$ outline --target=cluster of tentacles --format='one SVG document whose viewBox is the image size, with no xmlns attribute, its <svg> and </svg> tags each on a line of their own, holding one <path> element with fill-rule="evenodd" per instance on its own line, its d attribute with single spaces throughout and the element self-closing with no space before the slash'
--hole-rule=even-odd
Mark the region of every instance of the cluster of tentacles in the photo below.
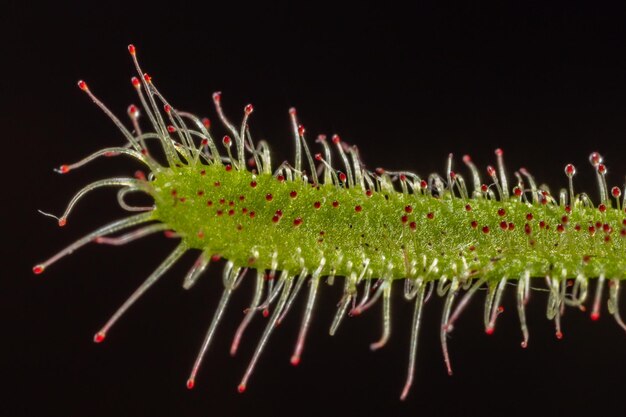
<svg viewBox="0 0 626 417">
<path fill-rule="evenodd" d="M 220 165 L 233 169 L 270 174 L 288 181 L 303 181 L 315 185 L 322 183 L 348 188 L 360 186 L 363 190 L 394 191 L 399 187 L 401 192 L 463 199 L 478 198 L 496 200 L 511 196 L 526 204 L 567 204 L 568 190 L 562 191 L 558 200 L 545 189 L 537 186 L 532 176 L 523 169 L 516 173 L 518 184 L 509 191 L 501 151 L 497 151 L 497 168 L 488 167 L 491 185 L 482 184 L 478 171 L 468 156 L 463 159 L 473 175 L 474 191 L 469 191 L 462 176 L 452 170 L 452 159 L 450 155 L 445 177 L 432 173 L 426 180 L 410 172 L 368 171 L 360 159 L 356 147 L 348 146 L 336 136 L 331 137 L 345 172 L 335 169 L 331 162 L 331 146 L 323 135 L 316 141 L 323 146 L 323 154 L 311 154 L 304 138 L 304 128 L 298 124 L 294 108 L 290 111 L 296 148 L 295 164 L 283 163 L 273 172 L 268 145 L 263 140 L 255 145 L 248 129 L 248 118 L 253 111 L 251 104 L 245 107 L 243 120 L 239 129 L 228 120 L 222 111 L 219 92 L 212 95 L 218 116 L 231 136 L 222 139 L 226 155 L 218 150 L 219 143 L 211 135 L 209 121 L 175 109 L 156 89 L 149 75 L 143 73 L 136 59 L 135 48 L 131 45 L 129 49 L 139 76 L 131 78 L 144 111 L 155 131 L 143 132 L 139 123 L 139 108 L 133 104 L 127 109 L 133 126 L 131 131 L 92 93 L 84 81 L 77 84 L 105 112 L 128 140 L 125 146 L 103 149 L 74 164 L 61 166 L 56 172 L 67 173 L 101 156 L 127 155 L 144 164 L 149 170 L 148 176 L 139 171 L 134 178 L 112 178 L 94 182 L 78 192 L 57 222 L 63 227 L 73 207 L 87 192 L 102 187 L 121 187 L 118 196 L 120 207 L 137 214 L 106 225 L 85 236 L 33 269 L 38 274 L 56 261 L 89 243 L 121 245 L 163 230 L 168 236 L 177 237 L 165 223 L 154 223 L 153 207 L 135 207 L 125 201 L 127 194 L 139 191 L 150 193 L 151 179 L 166 167 L 191 164 Z M 301 289 L 308 283 L 308 295 L 297 341 L 291 361 L 294 365 L 299 363 L 312 316 L 319 283 L 324 275 L 332 285 L 335 272 L 322 257 L 317 268 L 302 268 L 299 273 L 279 272 L 275 261 L 269 268 L 241 267 L 228 259 L 223 272 L 224 291 L 187 382 L 189 389 L 194 386 L 197 373 L 231 295 L 249 269 L 256 268 L 256 290 L 232 342 L 231 355 L 235 354 L 244 333 L 256 313 L 272 314 L 239 387 L 242 392 L 274 328 L 283 320 Z M 404 282 L 404 297 L 414 303 L 408 372 L 401 398 L 406 398 L 413 379 L 422 309 L 433 291 L 445 299 L 440 330 L 441 342 L 448 371 L 452 373 L 447 348 L 447 337 L 461 313 L 478 290 L 487 288 L 484 309 L 484 326 L 487 333 L 493 333 L 498 315 L 503 311 L 501 301 L 508 282 L 515 282 L 517 290 L 517 305 L 523 337 L 522 346 L 526 347 L 529 338 L 524 309 L 530 297 L 530 275 L 527 271 L 520 277 L 493 282 L 469 273 L 453 277 L 440 276 L 437 261 L 429 262 L 422 264 L 412 259 L 406 267 L 409 272 Z M 382 347 L 390 336 L 390 311 L 392 279 L 373 279 L 366 260 L 362 268 L 356 266 L 346 275 L 344 293 L 329 332 L 332 336 L 346 315 L 358 315 L 383 298 L 383 330 L 382 338 L 371 346 L 372 350 Z M 573 280 L 546 277 L 549 294 L 547 316 L 557 324 L 557 337 L 561 337 L 560 318 L 566 305 L 583 309 L 588 293 L 588 278 L 581 274 Z M 135 301 L 149 288 L 190 248 L 182 242 L 117 311 L 95 336 L 95 342 L 102 342 L 110 328 Z M 621 190 L 607 188 L 601 157 L 594 153 L 590 159 L 597 171 L 603 204 L 614 196 L 619 210 Z M 184 288 L 191 288 L 213 258 L 203 251 L 184 279 Z M 609 308 L 621 327 L 626 328 L 617 309 L 620 280 L 609 279 Z M 569 180 L 569 200 L 574 204 L 591 205 L 589 198 L 583 194 L 574 195 L 572 180 L 575 170 L 571 164 L 565 170 Z M 606 278 L 600 273 L 593 302 L 592 319 L 598 319 Z M 159 143 L 167 163 L 162 164 L 148 151 L 151 140 Z M 111 236 L 131 227 L 136 229 L 121 235 Z M 302 159 L 308 162 L 308 173 L 303 168 Z M 464 292 L 455 307 L 455 300 Z"/>
</svg>

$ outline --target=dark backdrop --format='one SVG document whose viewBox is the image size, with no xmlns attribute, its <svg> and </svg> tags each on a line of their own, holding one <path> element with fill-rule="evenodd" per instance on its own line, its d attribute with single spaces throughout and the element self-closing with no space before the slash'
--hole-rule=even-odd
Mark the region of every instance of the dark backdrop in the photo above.
<svg viewBox="0 0 626 417">
<path fill-rule="evenodd" d="M 51 169 L 105 146 L 124 143 L 119 132 L 74 84 L 81 77 L 117 113 L 123 116 L 127 105 L 136 100 L 128 78 L 134 73 L 125 46 L 136 43 L 143 66 L 175 106 L 215 119 L 210 93 L 221 89 L 225 107 L 235 120 L 245 104 L 254 103 L 252 134 L 270 140 L 275 162 L 292 157 L 287 108 L 295 105 L 310 134 L 339 132 L 348 142 L 357 143 L 368 166 L 412 170 L 423 175 L 444 169 L 446 155 L 470 153 L 481 167 L 494 161 L 493 149 L 503 147 L 510 170 L 525 166 L 556 190 L 567 183 L 562 168 L 570 161 L 579 167 L 576 186 L 597 198 L 594 175 L 586 157 L 595 150 L 605 154 L 611 185 L 623 185 L 626 126 L 626 31 L 624 10 L 598 5 L 580 7 L 572 3 L 548 7 L 540 4 L 450 7 L 420 2 L 410 9 L 384 3 L 346 7 L 316 3 L 306 8 L 265 3 L 250 6 L 205 2 L 201 6 L 172 2 L 164 5 L 129 2 L 124 5 L 22 6 L 11 0 L 0 18 L 2 32 L 2 113 L 3 177 L 0 301 L 0 409 L 3 415 L 28 416 L 61 415 L 257 415 L 504 415 L 622 413 L 626 366 L 626 336 L 605 313 L 597 324 L 578 311 L 569 310 L 564 318 L 564 340 L 555 340 L 553 324 L 545 320 L 545 295 L 536 291 L 529 307 L 530 348 L 522 350 L 512 290 L 495 334 L 488 338 L 481 329 L 481 302 L 474 302 L 451 336 L 450 347 L 456 375 L 447 377 L 438 343 L 439 299 L 425 309 L 415 385 L 407 402 L 398 401 L 405 374 L 411 306 L 395 298 L 393 337 L 386 348 L 373 354 L 367 347 L 380 333 L 379 307 L 360 318 L 348 319 L 333 339 L 326 334 L 341 288 L 324 286 L 303 359 L 298 369 L 288 365 L 303 300 L 271 340 L 244 396 L 235 390 L 263 326 L 256 320 L 237 359 L 227 353 L 231 336 L 250 297 L 251 282 L 234 299 L 193 391 L 185 389 L 185 380 L 220 294 L 220 265 L 214 265 L 192 292 L 179 286 L 192 258 L 180 263 L 123 318 L 102 345 L 94 345 L 91 336 L 176 243 L 158 236 L 121 248 L 89 246 L 38 276 L 31 275 L 31 267 L 80 235 L 120 215 L 114 192 L 100 191 L 80 203 L 66 228 L 59 230 L 50 219 L 37 214 L 36 209 L 59 213 L 78 187 L 104 176 L 132 173 L 136 167 L 125 159 L 103 159 L 71 175 L 59 176 Z"/>
</svg>

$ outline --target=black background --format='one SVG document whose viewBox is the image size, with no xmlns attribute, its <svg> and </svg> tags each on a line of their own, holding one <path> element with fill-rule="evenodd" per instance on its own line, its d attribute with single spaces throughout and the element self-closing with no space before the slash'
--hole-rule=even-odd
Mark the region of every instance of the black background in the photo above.
<svg viewBox="0 0 626 417">
<path fill-rule="evenodd" d="M 31 272 L 32 266 L 91 229 L 121 215 L 113 192 L 100 191 L 81 202 L 63 230 L 35 209 L 60 213 L 76 189 L 98 178 L 132 173 L 137 168 L 126 159 L 105 159 L 64 177 L 51 170 L 102 147 L 124 143 L 120 133 L 74 84 L 81 77 L 117 113 L 123 116 L 127 105 L 137 101 L 128 79 L 134 74 L 125 46 L 135 42 L 143 66 L 176 107 L 215 119 L 210 93 L 221 89 L 226 112 L 235 120 L 248 102 L 254 103 L 252 135 L 269 140 L 277 163 L 292 156 L 287 108 L 295 105 L 311 137 L 319 133 L 340 133 L 345 140 L 358 144 L 367 165 L 427 173 L 444 170 L 446 155 L 470 153 L 481 167 L 494 162 L 493 149 L 503 147 L 509 170 L 524 166 L 556 190 L 567 183 L 562 168 L 570 161 L 578 167 L 577 186 L 597 198 L 594 175 L 586 157 L 595 149 L 605 155 L 611 185 L 623 185 L 626 125 L 626 12 L 609 6 L 520 2 L 455 7 L 418 2 L 409 9 L 390 4 L 343 6 L 312 3 L 307 7 L 262 3 L 252 6 L 205 2 L 201 6 L 174 2 L 164 5 L 129 2 L 123 5 L 21 6 L 9 1 L 2 12 L 2 113 L 3 174 L 0 303 L 0 414 L 20 416 L 145 415 L 279 416 L 284 415 L 588 415 L 600 412 L 623 413 L 626 366 L 626 336 L 605 313 L 597 324 L 579 311 L 569 310 L 564 319 L 564 340 L 555 340 L 553 324 L 545 320 L 545 294 L 534 292 L 530 307 L 531 339 L 529 348 L 523 351 L 511 290 L 494 336 L 486 336 L 481 327 L 481 303 L 476 301 L 459 323 L 449 342 L 456 375 L 447 377 L 437 339 L 441 301 L 433 300 L 425 311 L 415 384 L 407 402 L 398 399 L 406 371 L 411 305 L 395 298 L 393 338 L 384 350 L 372 354 L 367 345 L 380 335 L 379 307 L 360 318 L 347 319 L 335 337 L 326 334 L 341 287 L 323 287 L 301 366 L 288 365 L 300 315 L 299 307 L 273 337 L 244 395 L 235 390 L 263 326 L 257 319 L 236 359 L 227 355 L 230 338 L 252 293 L 249 281 L 233 300 L 193 392 L 184 388 L 187 375 L 220 294 L 220 265 L 215 265 L 190 293 L 181 289 L 181 279 L 193 258 L 187 256 L 118 323 L 102 345 L 94 345 L 92 336 L 114 310 L 174 246 L 175 242 L 157 236 L 122 248 L 90 245 L 36 277 Z"/>
</svg>

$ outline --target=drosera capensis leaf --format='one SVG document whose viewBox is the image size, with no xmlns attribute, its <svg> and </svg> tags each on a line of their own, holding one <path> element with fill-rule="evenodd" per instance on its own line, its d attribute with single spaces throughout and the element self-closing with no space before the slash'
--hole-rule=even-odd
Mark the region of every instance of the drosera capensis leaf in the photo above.
<svg viewBox="0 0 626 417">
<path fill-rule="evenodd" d="M 522 168 L 508 176 L 502 149 L 495 149 L 495 167 L 488 166 L 483 176 L 467 154 L 462 159 L 471 180 L 454 170 L 453 157 L 449 156 L 444 174 L 421 177 L 408 171 L 367 170 L 355 146 L 350 146 L 337 135 L 317 137 L 315 149 L 305 140 L 306 129 L 299 124 L 295 108 L 289 110 L 296 152 L 294 161 L 273 166 L 267 142 L 254 143 L 248 123 L 255 109 L 249 104 L 244 107 L 242 121 L 234 125 L 221 108 L 222 93 L 212 95 L 217 114 L 228 135 L 217 138 L 211 132 L 210 122 L 177 109 L 158 92 L 151 76 L 141 70 L 133 44 L 128 47 L 138 74 L 130 80 L 142 105 L 127 108 L 132 126 L 129 130 L 92 92 L 86 82 L 80 80 L 77 85 L 113 121 L 127 141 L 126 145 L 102 149 L 74 164 L 63 164 L 55 171 L 66 175 L 101 156 L 125 155 L 139 162 L 144 170 L 131 177 L 108 178 L 91 183 L 79 191 L 59 218 L 55 216 L 60 227 L 66 225 L 73 207 L 88 193 L 101 187 L 119 187 L 118 203 L 133 215 L 102 226 L 33 268 L 38 275 L 58 260 L 89 243 L 120 245 L 162 231 L 180 243 L 94 336 L 95 343 L 103 342 L 118 319 L 188 251 L 200 252 L 182 285 L 189 290 L 214 259 L 226 259 L 223 277 L 224 292 L 192 368 L 186 387 L 194 389 L 204 355 L 209 349 L 231 297 L 243 279 L 257 278 L 253 297 L 233 340 L 230 354 L 235 355 L 247 327 L 257 312 L 270 317 L 238 390 L 245 391 L 255 366 L 275 329 L 293 308 L 298 294 L 306 293 L 303 316 L 291 362 L 294 366 L 301 362 L 309 326 L 315 314 L 319 282 L 343 276 L 344 290 L 329 332 L 334 335 L 346 315 L 357 316 L 382 299 L 383 330 L 379 339 L 370 345 L 372 351 L 383 347 L 392 335 L 391 307 L 393 280 L 404 280 L 404 297 L 414 303 L 408 371 L 401 398 L 406 399 L 413 381 L 422 311 L 432 292 L 445 299 L 441 318 L 440 339 L 447 371 L 453 373 L 446 341 L 461 313 L 476 294 L 485 293 L 483 322 L 486 334 L 494 333 L 507 286 L 515 285 L 523 348 L 530 342 L 525 310 L 530 297 L 531 279 L 539 279 L 548 290 L 547 318 L 554 321 L 556 338 L 563 338 L 561 319 L 565 306 L 584 310 L 589 303 L 591 318 L 597 320 L 608 297 L 608 311 L 625 330 L 618 306 L 620 284 L 626 272 L 626 192 L 606 184 L 606 167 L 599 152 L 590 154 L 590 162 L 595 170 L 601 198 L 596 202 L 574 187 L 575 166 L 566 164 L 567 186 L 554 195 L 538 185 L 531 174 Z M 130 206 L 125 199 L 127 193 L 144 192 L 154 200 L 151 206 Z M 151 129 L 142 130 L 139 113 L 144 112 Z M 596 279 L 595 293 L 590 295 L 589 280 Z"/>
</svg>

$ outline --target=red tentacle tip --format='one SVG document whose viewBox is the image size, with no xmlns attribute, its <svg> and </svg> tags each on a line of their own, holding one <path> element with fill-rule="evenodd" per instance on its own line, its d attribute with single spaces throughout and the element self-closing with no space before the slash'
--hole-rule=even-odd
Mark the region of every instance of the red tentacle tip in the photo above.
<svg viewBox="0 0 626 417">
<path fill-rule="evenodd" d="M 501 148 L 497 148 L 495 151 L 496 156 L 502 156 L 503 154 L 503 150 Z"/>
<path fill-rule="evenodd" d="M 305 131 L 305 129 L 303 125 L 298 125 L 297 130 L 298 128 L 298 133 L 300 136 L 304 135 Z"/>
<path fill-rule="evenodd" d="M 148 73 L 144 73 L 143 77 L 144 79 L 147 83 L 151 83 L 152 79 L 152 78 Z"/>
<path fill-rule="evenodd" d="M 612 195 L 616 198 L 619 198 L 621 196 L 621 192 L 620 188 L 616 187 L 613 187 L 611 190 Z"/>
<path fill-rule="evenodd" d="M 94 337 L 94 341 L 95 343 L 99 343 L 103 342 L 106 336 L 107 335 L 103 332 L 98 332 Z"/>
<path fill-rule="evenodd" d="M 221 96 L 221 92 L 217 91 L 219 92 L 214 92 L 212 96 L 214 103 L 218 104 L 219 102 L 220 104 Z"/>
<path fill-rule="evenodd" d="M 62 217 L 62 218 L 59 219 L 58 222 L 59 227 L 64 227 L 67 223 L 67 219 Z"/>
<path fill-rule="evenodd" d="M 46 268 L 42 265 L 37 265 L 33 267 L 33 273 L 37 275 L 42 274 L 45 269 Z"/>
<path fill-rule="evenodd" d="M 495 328 L 490 326 L 485 329 L 485 333 L 488 335 L 492 335 L 493 334 L 495 329 L 493 329 Z"/>
<path fill-rule="evenodd" d="M 69 166 L 64 164 L 59 167 L 58 172 L 62 174 L 68 173 L 70 171 L 70 167 Z"/>
<path fill-rule="evenodd" d="M 254 108 L 252 104 L 249 104 L 245 106 L 244 110 L 246 115 L 247 115 L 251 114 L 254 110 Z"/>
<path fill-rule="evenodd" d="M 186 387 L 191 390 L 192 389 L 193 389 L 195 385 L 195 381 L 193 378 L 189 378 L 186 383 Z"/>
<path fill-rule="evenodd" d="M 128 50 L 131 55 L 135 55 L 136 53 L 136 49 L 134 45 L 133 44 L 129 44 L 128 46 Z"/>
<path fill-rule="evenodd" d="M 557 339 L 560 340 L 563 338 L 563 333 L 561 331 L 557 331 L 555 334 Z"/>
<path fill-rule="evenodd" d="M 264 309 L 262 313 L 263 317 L 267 318 L 269 315 L 269 309 Z"/>
<path fill-rule="evenodd" d="M 525 347 L 526 349 L 528 345 L 527 340 L 526 342 L 525 340 L 521 342 L 521 347 L 525 349 Z"/>
<path fill-rule="evenodd" d="M 289 110 L 289 114 L 293 116 L 295 116 L 297 111 L 296 112 L 296 108 L 295 107 L 291 107 Z"/>
<path fill-rule="evenodd" d="M 335 134 L 332 137 L 332 141 L 335 145 L 336 144 L 340 143 L 341 139 L 339 135 Z"/>
<path fill-rule="evenodd" d="M 137 89 L 139 89 L 141 86 L 141 84 L 138 78 L 136 77 L 132 77 L 131 80 L 132 85 Z"/>
<path fill-rule="evenodd" d="M 463 155 L 462 159 L 465 164 L 466 162 L 466 164 L 471 162 L 471 158 L 470 155 L 466 155 L 468 154 L 464 155 Z"/>
<path fill-rule="evenodd" d="M 246 385 L 242 383 L 238 386 L 237 391 L 240 393 L 244 393 L 246 389 Z"/>
<path fill-rule="evenodd" d="M 592 312 L 590 316 L 591 318 L 591 320 L 596 321 L 599 319 L 600 315 L 598 312 Z"/>
<path fill-rule="evenodd" d="M 294 366 L 298 366 L 301 360 L 302 359 L 298 356 L 294 355 L 291 358 L 290 363 Z"/>
<path fill-rule="evenodd" d="M 86 82 L 82 80 L 79 80 L 77 83 L 78 87 L 82 90 L 84 91 L 88 91 L 88 87 Z"/>
</svg>

